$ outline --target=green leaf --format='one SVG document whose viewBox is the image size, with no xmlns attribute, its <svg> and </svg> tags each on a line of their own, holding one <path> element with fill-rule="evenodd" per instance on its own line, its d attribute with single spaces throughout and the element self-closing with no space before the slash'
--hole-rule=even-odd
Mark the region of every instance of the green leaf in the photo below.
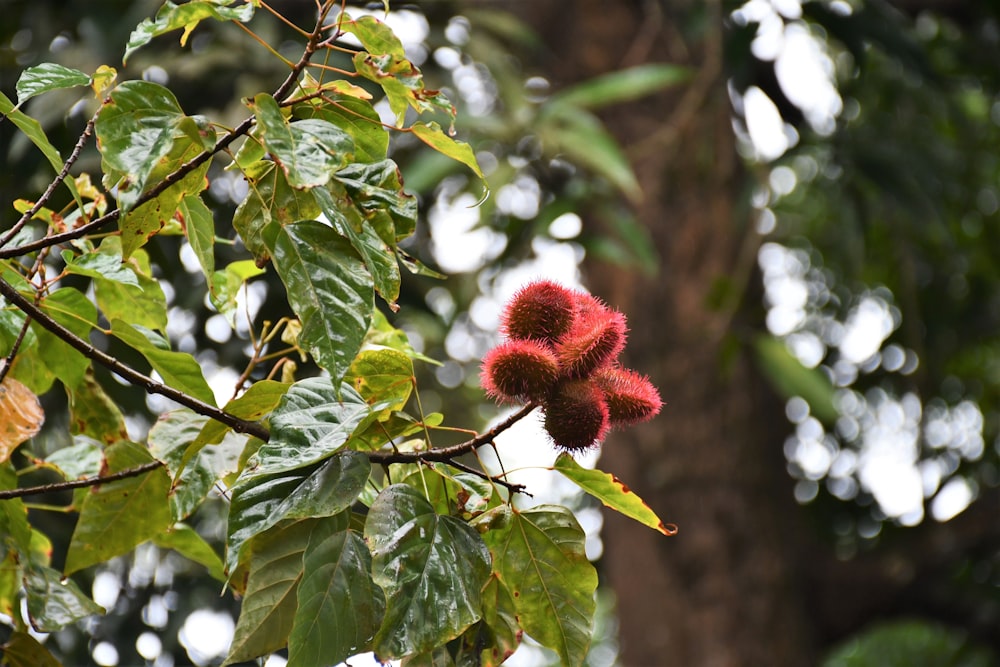
<svg viewBox="0 0 1000 667">
<path fill-rule="evenodd" d="M 409 237 L 415 229 L 417 214 L 417 205 L 415 197 L 404 192 L 398 166 L 391 160 L 384 160 L 378 163 L 368 164 L 352 163 L 335 174 L 335 179 L 345 187 L 355 206 L 361 211 L 388 245 L 393 246 L 397 242 Z M 379 223 L 378 218 L 387 214 L 388 229 L 383 229 Z"/>
<path fill-rule="evenodd" d="M 141 193 L 137 188 L 124 188 L 119 184 L 118 197 L 119 206 L 129 211 L 119 218 L 122 243 L 122 256 L 127 259 L 152 236 L 174 220 L 179 207 L 185 196 L 201 192 L 207 185 L 206 175 L 210 164 L 207 160 L 190 172 L 155 198 L 133 209 L 134 205 Z M 184 135 L 175 140 L 170 151 L 155 163 L 149 176 L 149 183 L 159 182 L 202 153 L 204 148 Z"/>
<path fill-rule="evenodd" d="M 411 107 L 419 113 L 438 111 L 443 113 L 452 121 L 455 117 L 455 108 L 440 91 L 425 89 L 422 75 L 417 67 L 400 54 L 384 53 L 384 54 L 361 52 L 355 54 L 353 61 L 358 74 L 378 84 L 384 90 L 391 110 L 395 116 L 397 126 L 402 126 L 407 109 Z"/>
<path fill-rule="evenodd" d="M 124 321 L 117 319 L 111 322 L 112 334 L 143 355 L 167 385 L 184 392 L 210 405 L 215 405 L 214 393 L 203 376 L 201 366 L 191 354 L 172 351 L 167 341 L 160 335 L 148 329 L 131 325 Z"/>
<path fill-rule="evenodd" d="M 27 510 L 22 500 L 18 498 L 0 501 L 0 545 L 7 551 L 13 551 L 23 556 L 30 552 L 31 530 L 27 520 Z M 0 464 L 0 489 L 13 489 L 18 487 L 17 475 L 12 465 L 8 461 Z"/>
<path fill-rule="evenodd" d="M 665 535 L 673 535 L 677 529 L 667 527 L 644 501 L 614 475 L 598 470 L 583 469 L 567 452 L 562 452 L 556 459 L 554 468 L 576 484 L 584 491 L 601 501 L 604 505 L 621 513 Z"/>
<path fill-rule="evenodd" d="M 328 189 L 316 188 L 313 193 L 323 212 L 336 230 L 343 236 L 348 239 L 361 256 L 373 279 L 375 288 L 391 308 L 395 309 L 400 287 L 400 274 L 395 255 L 391 249 L 370 224 L 366 224 L 361 213 L 353 204 L 340 184 L 331 187 L 343 196 L 337 202 Z"/>
<path fill-rule="evenodd" d="M 107 320 L 123 319 L 135 325 L 150 329 L 165 330 L 167 322 L 167 307 L 166 298 L 159 281 L 149 275 L 137 274 L 138 288 L 116 281 L 99 279 L 94 282 L 97 305 Z"/>
<path fill-rule="evenodd" d="M 183 28 L 180 43 L 182 47 L 199 22 L 205 19 L 246 22 L 252 18 L 257 4 L 251 1 L 234 7 L 227 6 L 232 4 L 232 0 L 194 0 L 178 5 L 168 0 L 157 12 L 155 19 L 144 19 L 130 35 L 122 60 L 124 64 L 134 52 L 151 41 L 154 37 Z"/>
<path fill-rule="evenodd" d="M 116 282 L 130 286 L 139 287 L 139 281 L 133 269 L 127 264 L 123 263 L 121 256 L 105 252 L 92 252 L 81 255 L 75 255 L 71 250 L 63 250 L 62 258 L 66 265 L 65 269 L 68 273 L 87 276 L 94 279 L 101 279 Z"/>
<path fill-rule="evenodd" d="M 88 370 L 83 379 L 78 385 L 67 389 L 70 414 L 70 434 L 75 435 L 83 435 L 105 444 L 110 444 L 120 440 L 127 439 L 128 435 L 124 417 L 116 403 L 105 392 L 94 376 L 92 371 Z"/>
<path fill-rule="evenodd" d="M 104 105 L 97 117 L 95 129 L 106 175 L 114 174 L 119 188 L 118 200 L 123 212 L 131 208 L 135 198 L 145 190 L 148 178 L 158 162 L 169 154 L 177 134 L 178 125 L 184 114 L 172 92 L 159 84 L 140 80 L 122 82 L 110 93 L 110 102 Z M 122 197 L 127 191 L 134 194 L 128 197 Z M 105 183 L 110 186 L 116 183 Z"/>
<path fill-rule="evenodd" d="M 25 69 L 21 74 L 16 85 L 18 105 L 22 104 L 31 97 L 52 90 L 80 86 L 89 85 L 91 80 L 90 76 L 78 70 L 53 63 L 44 63 Z"/>
<path fill-rule="evenodd" d="M 6 643 L 0 645 L 0 652 L 3 656 L 5 667 L 62 667 L 61 663 L 40 643 L 28 633 L 15 631 L 10 636 Z"/>
<path fill-rule="evenodd" d="M 638 99 L 645 96 L 688 81 L 692 75 L 691 68 L 665 63 L 650 63 L 633 67 L 592 78 L 571 87 L 564 89 L 552 96 L 547 106 L 564 104 L 592 109 L 596 109 Z"/>
<path fill-rule="evenodd" d="M 757 362 L 772 385 L 779 393 L 788 398 L 799 396 L 808 403 L 812 414 L 825 424 L 833 424 L 839 416 L 833 400 L 835 388 L 827 376 L 817 368 L 806 368 L 788 349 L 783 340 L 761 335 L 755 341 L 755 348 L 757 355 Z"/>
<path fill-rule="evenodd" d="M 402 352 L 386 348 L 362 351 L 352 363 L 348 373 L 345 377 L 345 381 L 351 384 L 367 402 L 389 402 L 388 410 L 398 410 L 403 408 L 410 396 L 415 381 L 412 360 Z"/>
<path fill-rule="evenodd" d="M 353 159 L 354 143 L 350 135 L 328 121 L 318 118 L 302 120 L 290 123 L 285 119 L 277 102 L 269 94 L 261 93 L 254 98 L 254 107 L 258 123 L 262 129 L 264 144 L 284 171 L 291 186 L 298 188 L 310 188 L 323 185 L 328 182 L 332 174 Z"/>
<path fill-rule="evenodd" d="M 43 632 L 54 632 L 89 616 L 105 613 L 105 609 L 86 596 L 74 582 L 55 570 L 47 567 L 33 567 L 25 570 L 24 576 L 29 620 L 36 631 Z"/>
<path fill-rule="evenodd" d="M 269 258 L 270 253 L 261 238 L 262 230 L 273 221 L 282 226 L 302 220 L 314 220 L 321 212 L 311 192 L 294 189 L 288 182 L 285 172 L 272 161 L 260 161 L 247 168 L 244 173 L 249 187 L 246 198 L 239 204 L 233 219 L 233 226 L 239 234 L 247 248 L 257 259 Z"/>
<path fill-rule="evenodd" d="M 361 259 L 348 241 L 339 236 L 333 229 L 318 222 L 306 221 L 283 226 L 273 222 L 264 230 L 263 240 L 270 251 L 274 265 L 286 289 L 291 307 L 301 321 L 302 327 L 299 342 L 332 377 L 335 383 L 339 383 L 359 350 L 370 323 L 375 300 L 372 279 Z"/>
<path fill-rule="evenodd" d="M 182 219 L 185 233 L 189 243 L 201 267 L 210 287 L 214 292 L 213 278 L 215 270 L 214 245 L 215 241 L 215 227 L 213 215 L 211 211 L 199 196 L 193 195 L 187 195 L 181 201 L 178 211 Z"/>
<path fill-rule="evenodd" d="M 265 273 L 253 260 L 238 260 L 227 265 L 224 271 L 216 271 L 210 283 L 211 292 L 210 299 L 213 306 L 224 316 L 231 327 L 235 328 L 235 319 L 238 307 L 237 296 L 249 279 Z"/>
<path fill-rule="evenodd" d="M 435 150 L 467 166 L 483 181 L 484 187 L 486 187 L 485 177 L 479 165 L 474 152 L 469 144 L 457 141 L 445 133 L 436 122 L 428 123 L 415 123 L 409 128 L 420 140 Z M 484 198 L 488 195 L 488 188 L 485 189 Z"/>
<path fill-rule="evenodd" d="M 334 103 L 310 102 L 298 104 L 293 107 L 293 114 L 298 118 L 318 118 L 337 126 L 352 138 L 354 145 L 354 159 L 359 162 L 372 163 L 386 159 L 389 145 L 389 132 L 382 126 L 379 114 L 368 101 L 334 93 L 324 95 Z"/>
<path fill-rule="evenodd" d="M 292 629 L 297 605 L 297 589 L 303 573 L 303 557 L 316 521 L 298 521 L 261 536 L 253 542 L 250 557 L 249 578 L 229 654 L 223 665 L 251 660 L 283 648 Z"/>
<path fill-rule="evenodd" d="M 542 645 L 553 649 L 559 654 L 562 665 L 582 665 L 591 641 L 591 631 L 596 605 L 594 594 L 597 586 L 597 572 L 584 554 L 585 534 L 569 510 L 560 506 L 542 505 L 522 512 L 503 506 L 484 515 L 479 522 L 486 529 L 483 535 L 493 557 L 493 567 L 502 582 L 511 592 L 521 627 Z"/>
<path fill-rule="evenodd" d="M 43 154 L 57 174 L 61 172 L 64 162 L 59 152 L 48 139 L 39 122 L 16 109 L 14 103 L 0 91 L 0 116 L 8 118 Z M 84 205 L 72 176 L 67 176 L 62 181 L 70 191 L 78 208 L 82 210 Z"/>
<path fill-rule="evenodd" d="M 166 530 L 171 520 L 167 496 L 171 482 L 165 469 L 158 468 L 144 474 L 96 486 L 86 495 L 77 524 L 72 536 L 66 559 L 65 572 L 69 574 L 128 552 L 138 545 Z M 132 442 L 122 441 L 106 449 L 107 468 L 110 473 L 124 470 L 154 461 L 145 448 Z"/>
<path fill-rule="evenodd" d="M 218 581 L 225 583 L 226 579 L 223 570 L 223 564 L 219 556 L 209 544 L 192 528 L 184 524 L 175 524 L 171 529 L 154 537 L 153 542 L 159 547 L 172 549 L 176 551 L 187 559 L 205 566 L 210 576 Z"/>
<path fill-rule="evenodd" d="M 374 650 L 380 661 L 428 651 L 458 636 L 481 617 L 481 591 L 489 575 L 491 559 L 482 539 L 469 525 L 453 517 L 437 515 L 429 502 L 417 491 L 407 485 L 395 484 L 382 491 L 370 509 L 365 526 L 365 536 L 372 553 L 372 573 L 374 581 L 385 590 L 387 601 L 385 618 L 374 641 Z"/>
<path fill-rule="evenodd" d="M 422 465 L 414 472 L 403 478 L 401 482 L 421 491 L 427 490 L 425 496 L 438 514 L 461 516 L 465 518 L 477 515 L 499 504 L 500 500 L 495 496 L 492 484 L 488 481 L 469 473 L 459 472 L 452 474 L 448 466 L 432 464 Z M 395 472 L 394 478 L 399 475 Z"/>
<path fill-rule="evenodd" d="M 385 602 L 382 590 L 372 582 L 371 555 L 361 536 L 356 531 L 339 529 L 328 522 L 317 526 L 313 531 L 303 561 L 304 575 L 298 587 L 298 604 L 289 643 L 289 664 L 304 667 L 323 667 L 339 663 L 352 655 L 370 649 L 372 639 L 379 627 L 384 612 Z"/>
<path fill-rule="evenodd" d="M 240 477 L 247 478 L 253 476 L 296 469 L 322 460 L 343 447 L 351 436 L 371 423 L 385 406 L 380 404 L 370 405 L 349 385 L 341 385 L 339 395 L 329 378 L 316 377 L 296 382 L 286 393 L 270 419 L 271 439 L 259 449 Z"/>
<path fill-rule="evenodd" d="M 513 597 L 507 587 L 502 584 L 494 572 L 482 591 L 483 611 L 483 620 L 472 626 L 463 636 L 454 662 L 461 667 L 475 665 L 479 667 L 497 667 L 512 655 L 521 642 L 521 630 L 516 613 Z"/>
<path fill-rule="evenodd" d="M 86 341 L 97 320 L 96 309 L 83 293 L 73 288 L 59 288 L 44 297 L 40 304 L 41 308 L 57 322 Z M 41 361 L 68 387 L 77 387 L 84 378 L 91 362 L 78 351 L 39 325 L 32 323 L 40 350 L 44 350 Z"/>
<path fill-rule="evenodd" d="M 370 15 L 363 15 L 354 20 L 348 17 L 342 17 L 338 24 L 339 28 L 344 32 L 352 34 L 360 41 L 364 50 L 371 54 L 390 54 L 401 58 L 405 58 L 405 51 L 401 41 L 387 24 Z"/>
<path fill-rule="evenodd" d="M 89 437 L 78 435 L 73 438 L 74 444 L 60 449 L 54 452 L 45 459 L 46 465 L 56 467 L 66 480 L 71 480 L 95 476 L 100 473 L 103 462 L 103 448 L 99 442 Z"/>
<path fill-rule="evenodd" d="M 182 460 L 186 450 L 210 419 L 187 409 L 178 409 L 163 414 L 151 428 L 147 437 L 149 450 L 158 459 L 164 461 L 170 474 L 175 477 L 170 493 L 170 507 L 173 520 L 178 521 L 187 517 L 200 505 L 221 475 L 216 462 L 215 452 L 206 452 L 195 457 L 193 462 L 183 466 Z M 232 467 L 236 468 L 239 451 L 231 453 Z"/>
<path fill-rule="evenodd" d="M 253 384 L 238 398 L 230 400 L 223 408 L 227 413 L 248 421 L 258 421 L 274 410 L 291 385 L 271 380 L 262 380 Z M 205 446 L 221 442 L 225 434 L 231 431 L 231 427 L 216 420 L 208 420 L 197 436 L 184 451 L 177 469 L 183 469 L 189 459 L 200 451 Z"/>
<path fill-rule="evenodd" d="M 319 463 L 289 471 L 239 478 L 232 488 L 228 532 L 227 566 L 232 573 L 239 564 L 244 546 L 250 539 L 286 519 L 326 517 L 337 514 L 350 507 L 362 491 L 371 472 L 371 464 L 363 453 L 347 450 L 332 455 Z"/>
</svg>

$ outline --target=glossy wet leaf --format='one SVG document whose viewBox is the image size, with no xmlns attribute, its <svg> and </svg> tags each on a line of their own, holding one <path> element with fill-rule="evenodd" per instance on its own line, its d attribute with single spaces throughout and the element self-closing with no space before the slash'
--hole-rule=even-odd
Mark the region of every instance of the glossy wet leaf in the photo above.
<svg viewBox="0 0 1000 667">
<path fill-rule="evenodd" d="M 376 290 L 391 307 L 395 309 L 400 287 L 400 274 L 395 254 L 374 228 L 364 218 L 342 186 L 338 183 L 331 185 L 329 189 L 317 188 L 313 193 L 324 214 L 336 230 L 349 241 L 362 258 L 372 278 Z M 389 234 L 391 242 L 395 243 L 395 239 Z M 337 200 L 331 190 L 338 196 Z"/>
<path fill-rule="evenodd" d="M 18 446 L 38 433 L 44 421 L 44 412 L 37 396 L 22 383 L 11 377 L 5 377 L 0 385 L 0 463 L 8 461 L 12 453 Z"/>
<path fill-rule="evenodd" d="M 72 536 L 66 559 L 65 570 L 68 574 L 128 552 L 138 545 L 162 532 L 172 523 L 167 497 L 171 481 L 165 469 L 158 468 L 140 475 L 95 486 L 86 494 L 77 524 Z M 145 448 L 132 442 L 122 441 L 106 449 L 107 468 L 110 473 L 124 470 L 154 461 Z"/>
<path fill-rule="evenodd" d="M 124 211 L 130 208 L 136 196 L 146 189 L 147 180 L 158 162 L 169 154 L 177 134 L 177 128 L 184 115 L 174 94 L 163 86 L 149 81 L 134 80 L 121 83 L 110 93 L 110 102 L 103 107 L 95 123 L 95 130 L 105 169 L 114 173 L 122 179 L 118 183 L 120 204 Z M 124 191 L 135 192 L 133 197 L 121 197 Z M 105 183 L 110 186 L 117 183 Z"/>
<path fill-rule="evenodd" d="M 23 70 L 19 77 L 16 86 L 17 97 L 19 105 L 33 96 L 52 90 L 89 85 L 91 80 L 90 76 L 78 70 L 54 63 L 43 63 Z"/>
<path fill-rule="evenodd" d="M 355 206 L 362 212 L 387 244 L 394 247 L 396 243 L 410 236 L 415 229 L 417 214 L 417 203 L 415 198 L 404 191 L 398 167 L 391 159 L 369 164 L 350 164 L 335 175 L 336 180 L 343 185 Z M 387 216 L 383 225 L 379 220 L 382 216 Z"/>
<path fill-rule="evenodd" d="M 265 272 L 252 260 L 238 260 L 228 264 L 224 271 L 216 271 L 210 283 L 210 300 L 213 306 L 225 317 L 231 328 L 235 329 L 238 310 L 238 297 L 240 292 L 249 280 Z"/>
<path fill-rule="evenodd" d="M 240 396 L 227 402 L 223 409 L 230 414 L 249 421 L 259 421 L 274 410 L 291 385 L 271 380 L 261 380 L 253 384 Z M 188 460 L 206 446 L 221 442 L 226 433 L 231 432 L 231 427 L 216 420 L 207 420 L 198 434 L 186 447 L 178 467 L 183 468 Z"/>
<path fill-rule="evenodd" d="M 389 402 L 388 410 L 401 410 L 410 397 L 415 381 L 412 360 L 402 352 L 386 348 L 362 351 L 353 362 L 344 381 L 350 383 L 367 402 Z"/>
<path fill-rule="evenodd" d="M 226 582 L 222 560 L 209 543 L 191 527 L 184 524 L 175 524 L 169 530 L 154 537 L 153 541 L 158 547 L 171 549 L 190 560 L 205 566 L 210 576 L 220 582 Z"/>
<path fill-rule="evenodd" d="M 400 54 L 386 53 L 367 53 L 363 51 L 354 55 L 354 65 L 358 74 L 378 84 L 384 90 L 398 127 L 402 125 L 407 109 L 411 107 L 419 113 L 440 111 L 452 120 L 455 116 L 455 108 L 440 91 L 425 88 L 422 75 L 418 68 Z"/>
<path fill-rule="evenodd" d="M 143 327 L 133 326 L 122 320 L 113 320 L 111 326 L 113 335 L 142 354 L 162 378 L 165 384 L 182 391 L 210 405 L 215 405 L 214 393 L 206 381 L 202 372 L 202 367 L 190 353 L 172 351 L 167 341 L 157 333 Z"/>
<path fill-rule="evenodd" d="M 480 524 L 487 529 L 483 535 L 493 557 L 493 568 L 500 580 L 511 592 L 521 627 L 541 644 L 556 651 L 564 665 L 582 665 L 589 647 L 596 604 L 594 595 L 597 584 L 597 573 L 585 555 L 585 534 L 569 510 L 562 506 L 543 505 L 523 511 L 517 511 L 504 506 L 492 511 Z"/>
<path fill-rule="evenodd" d="M 294 106 L 294 115 L 299 118 L 316 118 L 324 120 L 340 128 L 352 138 L 354 145 L 354 159 L 359 162 L 377 162 L 384 159 L 388 151 L 389 133 L 381 124 L 381 119 L 370 103 L 363 99 L 336 93 L 329 93 L 325 96 L 335 103 L 317 104 L 304 103 Z"/>
<path fill-rule="evenodd" d="M 23 556 L 30 551 L 31 529 L 27 520 L 27 510 L 23 502 L 20 498 L 0 501 L 0 546 L 7 550 L 14 550 Z M 18 487 L 18 481 L 16 473 L 10 462 L 0 463 L 0 489 L 13 489 Z"/>
<path fill-rule="evenodd" d="M 520 645 L 522 633 L 510 591 L 493 574 L 482 591 L 483 607 L 483 619 L 471 627 L 462 637 L 456 655 L 455 662 L 458 667 L 496 667 L 505 661 Z"/>
<path fill-rule="evenodd" d="M 28 614 L 32 627 L 38 632 L 54 632 L 92 615 L 105 613 L 104 609 L 84 594 L 73 580 L 66 578 L 56 570 L 46 567 L 33 567 L 25 569 L 24 576 Z"/>
<path fill-rule="evenodd" d="M 316 521 L 299 521 L 264 535 L 254 541 L 250 556 L 249 576 L 241 609 L 229 653 L 224 664 L 247 661 L 283 648 L 292 629 L 297 603 L 297 591 L 303 572 L 303 557 Z"/>
<path fill-rule="evenodd" d="M 298 188 L 310 188 L 325 184 L 334 172 L 353 159 L 354 143 L 350 136 L 337 126 L 321 118 L 312 118 L 289 123 L 274 98 L 264 92 L 254 97 L 254 107 L 259 125 L 263 132 L 264 145 L 284 171 L 291 186 Z"/>
<path fill-rule="evenodd" d="M 673 535 L 677 529 L 667 527 L 644 501 L 614 475 L 598 470 L 592 470 L 581 467 L 568 453 L 563 452 L 556 459 L 554 468 L 576 484 L 583 490 L 598 499 L 605 505 L 665 535 Z"/>
<path fill-rule="evenodd" d="M 232 20 L 247 23 L 253 16 L 256 4 L 251 1 L 231 8 L 232 0 L 192 0 L 178 5 L 168 0 L 159 9 L 154 19 L 145 19 L 134 29 L 129 38 L 123 58 L 123 64 L 136 50 L 149 43 L 154 37 L 180 29 L 184 29 L 179 42 L 183 46 L 191 33 L 202 20 L 209 19 L 220 21 Z"/>
<path fill-rule="evenodd" d="M 383 624 L 375 638 L 373 647 L 377 656 L 383 660 L 428 651 L 458 636 L 481 617 L 481 591 L 489 574 L 490 556 L 478 533 L 464 522 L 453 517 L 437 515 L 431 505 L 418 491 L 406 485 L 395 484 L 382 491 L 370 509 L 365 526 L 365 538 L 372 551 L 372 578 L 386 592 L 387 606 Z"/>
<path fill-rule="evenodd" d="M 233 226 L 250 252 L 257 258 L 270 257 L 270 252 L 263 242 L 261 235 L 265 227 L 272 222 L 284 225 L 302 220 L 313 220 L 319 216 L 320 210 L 311 192 L 295 189 L 289 183 L 284 171 L 273 162 L 262 160 L 251 165 L 244 172 L 249 188 L 246 196 L 237 209 L 233 219 Z"/>
<path fill-rule="evenodd" d="M 199 193 L 207 187 L 206 175 L 210 166 L 208 160 L 191 171 L 156 197 L 132 209 L 142 192 L 135 187 L 125 188 L 119 185 L 118 196 L 119 206 L 129 211 L 118 220 L 122 241 L 122 255 L 127 259 L 151 237 L 173 222 L 180 206 L 185 197 Z M 156 161 L 149 176 L 150 182 L 159 182 L 202 153 L 204 148 L 185 134 L 175 140 L 169 152 Z"/>
<path fill-rule="evenodd" d="M 250 539 L 276 525 L 284 519 L 299 519 L 332 516 L 350 507 L 362 491 L 371 472 L 371 465 L 364 454 L 350 450 L 336 453 L 321 462 L 292 470 L 238 479 L 232 488 L 228 532 L 227 566 L 233 572 L 240 560 L 243 547 Z"/>
<path fill-rule="evenodd" d="M 274 265 L 286 289 L 290 305 L 303 324 L 299 342 L 337 382 L 343 377 L 360 348 L 369 325 L 374 304 L 374 292 L 372 278 L 360 257 L 348 241 L 340 236 L 330 227 L 314 221 L 305 221 L 282 226 L 273 222 L 265 229 L 263 239 L 272 256 Z"/>
<path fill-rule="evenodd" d="M 300 667 L 323 667 L 338 663 L 351 656 L 370 649 L 372 640 L 381 622 L 385 606 L 384 593 L 372 580 L 370 552 L 360 534 L 352 530 L 346 530 L 325 522 L 313 530 L 303 561 L 304 575 L 298 587 L 298 604 L 289 643 L 289 664 Z"/>
<path fill-rule="evenodd" d="M 147 438 L 148 449 L 157 459 L 164 462 L 170 475 L 174 478 L 169 495 L 172 518 L 179 521 L 190 515 L 201 503 L 218 480 L 220 475 L 214 464 L 212 452 L 197 456 L 181 469 L 181 464 L 185 451 L 198 435 L 209 419 L 186 408 L 163 413 L 150 429 Z"/>
<path fill-rule="evenodd" d="M 65 269 L 68 273 L 87 276 L 91 278 L 117 282 L 135 287 L 139 287 L 138 279 L 133 269 L 128 265 L 122 262 L 121 256 L 105 252 L 92 252 L 78 256 L 67 250 L 63 250 L 62 257 L 66 265 Z"/>
<path fill-rule="evenodd" d="M 485 183 L 485 177 L 476 159 L 474 151 L 470 145 L 456 140 L 444 132 L 438 124 L 434 122 L 415 123 L 409 128 L 420 140 L 435 150 L 465 165 L 475 173 Z"/>
<path fill-rule="evenodd" d="M 401 41 L 387 24 L 373 16 L 363 15 L 353 19 L 346 17 L 342 17 L 338 27 L 345 32 L 352 34 L 360 41 L 364 50 L 371 54 L 391 54 L 400 58 L 405 58 L 405 51 Z"/>
</svg>

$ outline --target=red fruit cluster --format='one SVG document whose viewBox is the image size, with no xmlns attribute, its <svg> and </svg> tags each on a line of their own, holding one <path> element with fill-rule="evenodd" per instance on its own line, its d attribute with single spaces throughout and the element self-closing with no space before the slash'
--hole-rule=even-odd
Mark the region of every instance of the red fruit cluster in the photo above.
<svg viewBox="0 0 1000 667">
<path fill-rule="evenodd" d="M 501 402 L 539 402 L 545 413 L 544 426 L 557 447 L 572 451 L 585 450 L 600 443 L 612 427 L 629 425 L 648 420 L 659 412 L 662 402 L 656 389 L 647 378 L 618 364 L 617 359 L 625 345 L 627 328 L 625 316 L 590 295 L 569 289 L 550 281 L 536 281 L 522 288 L 505 307 L 501 321 L 501 331 L 508 339 L 486 354 L 482 366 L 482 384 L 488 395 Z"/>
</svg>

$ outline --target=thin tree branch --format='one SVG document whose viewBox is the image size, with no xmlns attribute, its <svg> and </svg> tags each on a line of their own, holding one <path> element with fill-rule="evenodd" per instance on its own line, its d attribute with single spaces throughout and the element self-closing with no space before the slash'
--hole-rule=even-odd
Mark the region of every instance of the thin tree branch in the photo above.
<svg viewBox="0 0 1000 667">
<path fill-rule="evenodd" d="M 445 464 L 465 472 L 472 474 L 485 480 L 506 487 L 510 493 L 520 493 L 533 498 L 532 494 L 525 491 L 526 485 L 508 482 L 500 476 L 493 476 L 454 460 L 449 460 Z"/>
<path fill-rule="evenodd" d="M 12 285 L 0 278 L 0 294 L 43 327 L 71 346 L 89 359 L 103 366 L 132 384 L 143 387 L 147 392 L 164 396 L 193 410 L 197 413 L 214 419 L 230 427 L 237 432 L 249 434 L 265 441 L 269 439 L 269 432 L 261 423 L 244 420 L 212 405 L 203 402 L 185 393 L 156 381 L 149 377 L 138 372 L 102 351 L 58 323 L 39 307 L 17 291 Z"/>
<path fill-rule="evenodd" d="M 509 417 L 488 431 L 469 440 L 452 446 L 426 450 L 402 452 L 396 451 L 377 451 L 368 453 L 369 460 L 375 463 L 385 464 L 398 463 L 413 463 L 425 461 L 432 461 L 450 463 L 456 458 L 487 444 L 491 444 L 498 435 L 525 417 L 537 407 L 537 403 L 529 403 Z"/>
<path fill-rule="evenodd" d="M 60 183 L 64 181 L 73 165 L 78 159 L 87 140 L 91 136 L 97 116 L 100 111 L 100 108 L 90 119 L 59 173 L 31 208 L 23 214 L 19 220 L 6 232 L 0 238 L 0 248 L 6 245 L 32 218 L 38 211 L 42 209 L 51 197 Z"/>
<path fill-rule="evenodd" d="M 113 473 L 107 475 L 16 489 L 0 490 L 0 500 L 12 499 L 26 496 L 93 486 L 128 478 L 135 477 L 164 466 L 161 461 L 152 461 L 138 466 Z"/>
<path fill-rule="evenodd" d="M 10 369 L 27 333 L 31 320 L 31 316 L 27 316 L 9 353 L 0 366 L 0 384 L 2 384 Z"/>
<path fill-rule="evenodd" d="M 133 206 L 134 209 L 155 198 L 218 153 L 224 150 L 238 138 L 249 132 L 255 121 L 255 117 L 250 116 L 219 140 L 211 150 L 200 153 L 168 175 L 153 187 L 140 195 Z M 116 221 L 121 217 L 121 209 L 115 209 L 89 223 L 63 233 L 46 236 L 36 241 L 12 248 L 2 248 L 9 238 L 0 239 L 0 259 L 19 257 L 35 251 L 54 246 L 83 237 Z M 300 59 L 291 69 L 288 75 L 272 96 L 279 100 L 288 94 L 316 51 L 322 34 L 324 21 L 330 8 L 326 8 L 319 18 Z M 72 163 L 67 164 L 62 171 L 67 173 Z M 83 135 L 77 145 L 81 145 L 85 138 Z M 92 128 L 92 124 L 88 124 L 88 129 Z M 58 183 L 62 179 L 58 179 L 53 183 Z M 80 151 L 74 151 L 75 156 Z M 39 201 L 44 204 L 44 199 Z"/>
</svg>

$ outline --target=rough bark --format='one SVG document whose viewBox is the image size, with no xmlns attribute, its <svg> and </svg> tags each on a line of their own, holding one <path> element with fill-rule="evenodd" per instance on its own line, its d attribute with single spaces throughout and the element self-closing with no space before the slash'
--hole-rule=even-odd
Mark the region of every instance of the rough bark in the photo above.
<svg viewBox="0 0 1000 667">
<path fill-rule="evenodd" d="M 645 427 L 614 434 L 605 444 L 602 465 L 630 484 L 662 517 L 679 525 L 679 535 L 668 539 L 610 512 L 605 516 L 603 568 L 618 598 L 622 663 L 626 665 L 804 665 L 815 663 L 805 597 L 795 567 L 794 541 L 796 510 L 782 454 L 781 408 L 757 376 L 749 355 L 751 340 L 742 339 L 738 330 L 745 315 L 724 298 L 720 309 L 708 306 L 720 281 L 750 285 L 756 241 L 747 231 L 747 212 L 741 208 L 746 181 L 735 148 L 721 55 L 721 9 L 711 2 L 613 3 L 586 0 L 574 3 L 572 12 L 561 2 L 538 2 L 528 13 L 552 57 L 541 68 L 554 74 L 556 87 L 640 62 L 661 61 L 690 64 L 696 76 L 683 88 L 615 109 L 608 125 L 628 151 L 645 193 L 635 210 L 650 231 L 663 265 L 655 278 L 590 264 L 587 268 L 590 288 L 628 314 L 631 331 L 626 363 L 649 374 L 667 401 L 663 414 Z M 750 296 L 748 313 L 760 314 L 759 299 Z"/>
</svg>

